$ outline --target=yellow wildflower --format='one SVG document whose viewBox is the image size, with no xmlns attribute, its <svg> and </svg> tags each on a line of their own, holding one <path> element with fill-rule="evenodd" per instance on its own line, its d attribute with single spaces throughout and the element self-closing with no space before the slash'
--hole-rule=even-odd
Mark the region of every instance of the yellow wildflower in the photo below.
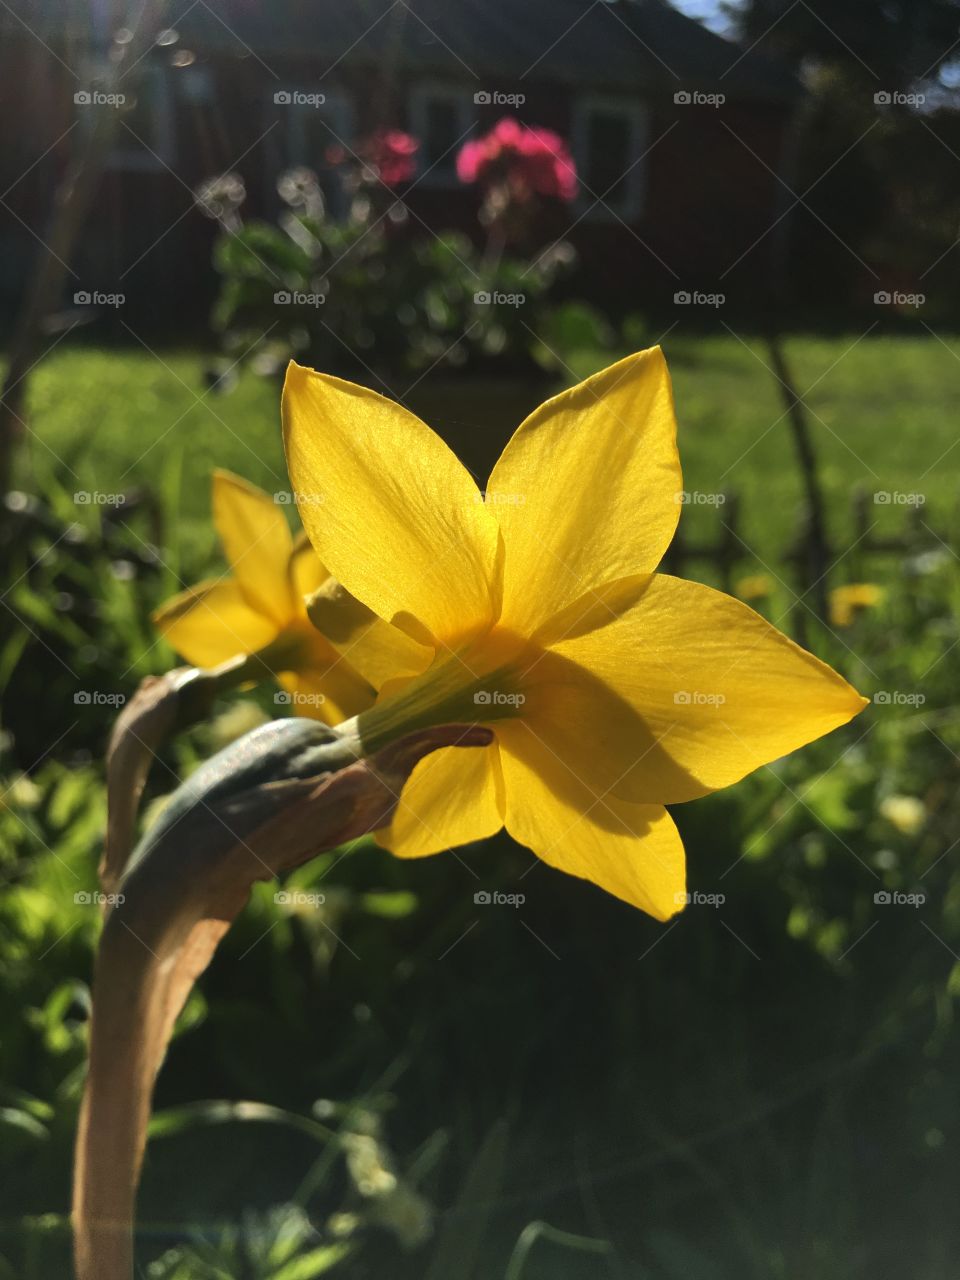
<svg viewBox="0 0 960 1280">
<path fill-rule="evenodd" d="M 768 598 L 774 589 L 772 580 L 767 574 L 754 574 L 742 577 L 734 583 L 734 591 L 739 598 L 746 601 Z"/>
<path fill-rule="evenodd" d="M 876 606 L 882 599 L 885 593 L 881 587 L 868 583 L 847 584 L 829 591 L 828 605 L 831 625 L 842 627 L 849 627 L 865 609 Z"/>
</svg>

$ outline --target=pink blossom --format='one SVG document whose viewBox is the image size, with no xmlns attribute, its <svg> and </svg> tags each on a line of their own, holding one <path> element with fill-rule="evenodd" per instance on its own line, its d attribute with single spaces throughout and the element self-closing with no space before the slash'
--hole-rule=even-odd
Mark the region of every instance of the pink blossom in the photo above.
<svg viewBox="0 0 960 1280">
<path fill-rule="evenodd" d="M 578 184 L 575 165 L 565 140 L 552 130 L 524 126 L 514 119 L 505 117 L 483 138 L 467 142 L 457 156 L 457 175 L 463 183 L 478 182 L 485 186 L 504 181 L 519 199 L 534 193 L 570 201 L 576 197 Z"/>
<path fill-rule="evenodd" d="M 416 138 L 400 130 L 388 130 L 373 135 L 366 144 L 365 157 L 377 168 L 381 181 L 388 186 L 394 186 L 410 180 L 414 175 L 416 168 L 415 156 L 420 144 Z"/>
<path fill-rule="evenodd" d="M 379 179 L 384 185 L 392 187 L 408 181 L 413 177 L 416 169 L 415 155 L 420 145 L 416 137 L 399 130 L 380 130 L 364 138 L 356 144 L 356 154 L 373 173 L 367 176 L 367 181 Z M 346 163 L 351 155 L 343 146 L 337 145 L 327 149 L 326 158 L 330 164 L 337 165 Z"/>
</svg>

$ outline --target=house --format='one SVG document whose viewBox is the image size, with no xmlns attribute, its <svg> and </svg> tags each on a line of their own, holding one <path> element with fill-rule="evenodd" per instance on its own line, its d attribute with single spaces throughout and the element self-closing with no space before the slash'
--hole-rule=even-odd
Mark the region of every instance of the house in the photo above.
<svg viewBox="0 0 960 1280">
<path fill-rule="evenodd" d="M 791 117 L 802 90 L 786 70 L 713 34 L 660 0 L 356 0 L 335 5 L 320 0 L 200 0 L 166 8 L 170 25 L 146 59 L 122 77 L 123 105 L 98 102 L 97 87 L 125 6 L 113 0 L 11 0 L 0 11 L 0 239 L 0 304 L 13 307 L 49 218 L 51 192 L 78 135 L 98 110 L 122 110 L 117 136 L 71 283 L 125 296 L 141 319 L 166 314 L 202 325 L 216 285 L 209 258 L 216 227 L 193 208 L 192 191 L 210 175 L 236 170 L 245 179 L 247 215 L 276 211 L 276 177 L 288 166 L 304 164 L 319 171 L 335 208 L 338 191 L 325 157 L 332 144 L 347 145 L 378 126 L 402 127 L 420 137 L 419 172 L 403 196 L 421 233 L 449 226 L 476 227 L 477 191 L 457 183 L 454 164 L 459 144 L 507 114 L 556 130 L 570 141 L 582 180 L 577 204 L 553 211 L 549 234 L 565 235 L 579 250 L 579 290 L 620 309 L 719 292 L 749 308 L 770 277 L 785 189 L 781 179 Z"/>
</svg>

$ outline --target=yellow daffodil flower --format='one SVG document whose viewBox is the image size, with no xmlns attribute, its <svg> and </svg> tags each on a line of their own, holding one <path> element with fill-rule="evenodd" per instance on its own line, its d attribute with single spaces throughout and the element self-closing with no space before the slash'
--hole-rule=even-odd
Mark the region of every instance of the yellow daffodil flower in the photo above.
<svg viewBox="0 0 960 1280">
<path fill-rule="evenodd" d="M 494 468 L 484 495 L 442 440 L 405 408 L 363 387 L 291 363 L 284 388 L 283 421 L 289 471 L 309 538 L 337 583 L 377 620 L 380 660 L 393 637 L 401 650 L 396 677 L 383 681 L 377 703 L 349 725 L 364 753 L 429 723 L 486 723 L 496 735 L 489 748 L 437 750 L 418 765 L 405 786 L 392 825 L 378 836 L 398 856 L 420 857 L 491 835 L 502 827 L 551 865 L 586 879 L 663 920 L 684 902 L 684 855 L 678 833 L 663 804 L 689 800 L 723 786 L 848 721 L 867 703 L 848 683 L 741 602 L 705 586 L 653 573 L 677 526 L 682 488 L 672 396 L 665 360 L 657 348 L 629 357 L 543 404 L 520 425 Z"/>
<path fill-rule="evenodd" d="M 291 711 L 334 724 L 370 706 L 374 698 L 373 688 L 309 621 L 304 599 L 323 586 L 328 576 L 305 536 L 294 539 L 282 510 L 269 495 L 227 471 L 216 470 L 213 477 L 213 517 L 232 575 L 206 580 L 168 601 L 154 616 L 155 624 L 182 657 L 197 667 L 215 667 L 240 655 L 252 655 L 251 674 L 273 674 L 290 698 Z"/>
<path fill-rule="evenodd" d="M 857 583 L 840 586 L 831 590 L 828 597 L 828 605 L 831 625 L 842 627 L 849 627 L 865 609 L 875 607 L 883 599 L 884 591 L 879 585 L 864 583 Z"/>
</svg>

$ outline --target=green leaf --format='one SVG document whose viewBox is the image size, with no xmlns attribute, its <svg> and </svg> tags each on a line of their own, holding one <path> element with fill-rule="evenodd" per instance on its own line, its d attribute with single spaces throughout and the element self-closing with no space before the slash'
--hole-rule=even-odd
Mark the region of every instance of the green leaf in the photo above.
<svg viewBox="0 0 960 1280">
<path fill-rule="evenodd" d="M 0 1107 L 0 1125 L 5 1125 L 18 1130 L 37 1140 L 45 1141 L 49 1139 L 49 1132 L 46 1127 L 26 1111 L 7 1107 Z"/>
<path fill-rule="evenodd" d="M 309 1280 L 326 1273 L 347 1257 L 354 1250 L 350 1244 L 342 1244 L 323 1246 L 301 1255 L 271 1275 L 270 1280 Z"/>
<path fill-rule="evenodd" d="M 423 1280 L 448 1280 L 455 1276 L 460 1280 L 472 1280 L 486 1226 L 502 1180 L 508 1144 L 508 1126 L 503 1119 L 493 1125 L 483 1142 L 462 1186 L 460 1193 L 446 1220 L 446 1225 L 438 1239 L 432 1263 Z"/>
<path fill-rule="evenodd" d="M 582 1236 L 560 1230 L 543 1221 L 530 1222 L 523 1230 L 511 1255 L 504 1280 L 522 1280 L 525 1264 L 534 1245 L 541 1239 L 569 1250 L 610 1255 L 613 1247 L 605 1240 Z"/>
<path fill-rule="evenodd" d="M 369 914 L 383 918 L 396 919 L 406 917 L 416 910 L 418 899 L 416 894 L 406 891 L 394 892 L 370 892 L 362 895 L 360 900 L 363 908 Z"/>
</svg>

